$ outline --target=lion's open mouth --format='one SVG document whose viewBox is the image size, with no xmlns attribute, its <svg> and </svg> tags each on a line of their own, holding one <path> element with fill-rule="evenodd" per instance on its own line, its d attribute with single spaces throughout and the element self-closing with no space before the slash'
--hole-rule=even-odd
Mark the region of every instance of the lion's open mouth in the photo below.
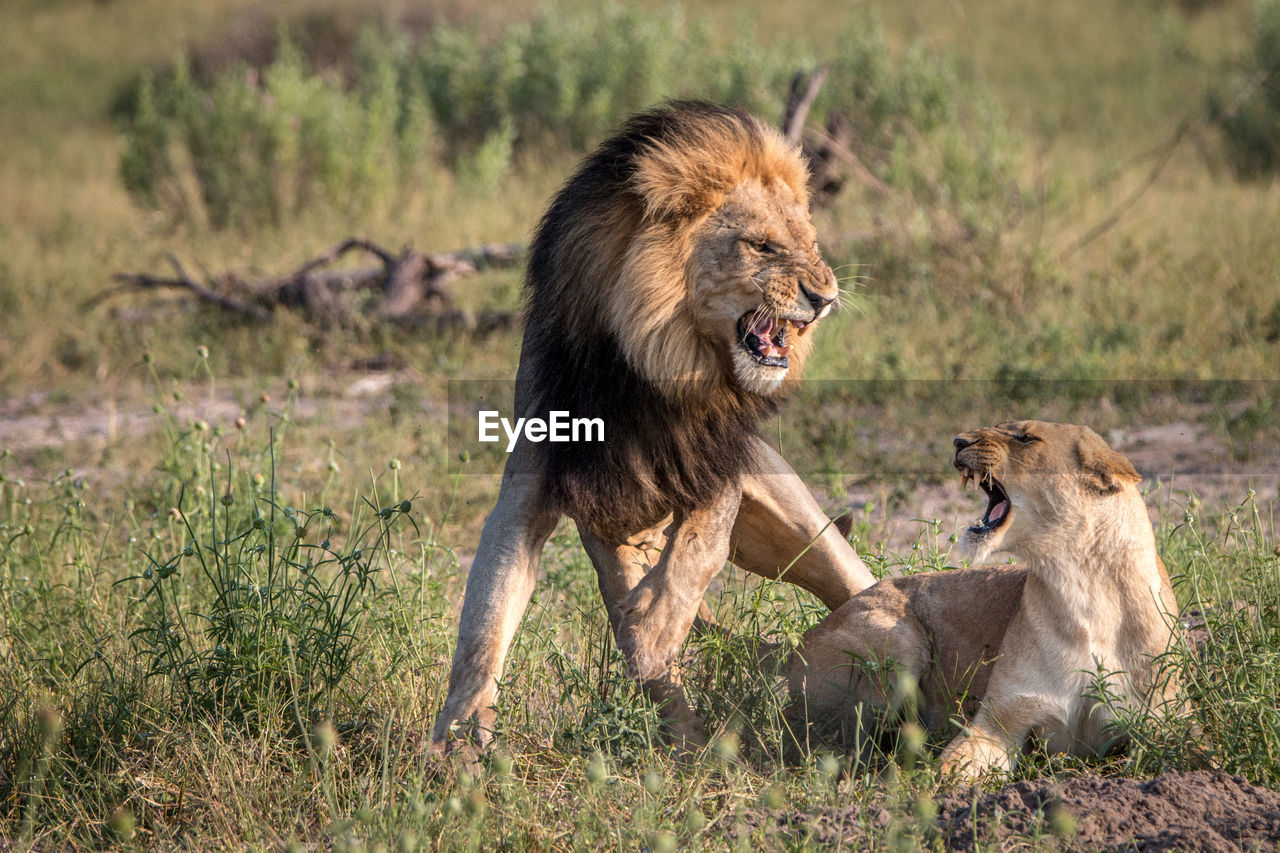
<svg viewBox="0 0 1280 853">
<path fill-rule="evenodd" d="M 958 461 L 955 466 L 960 471 L 963 483 L 967 486 L 969 481 L 976 481 L 988 497 L 988 506 L 979 523 L 968 528 L 970 533 L 976 535 L 986 535 L 998 529 L 1007 523 L 1010 517 L 1011 502 L 1001 483 L 991 473 L 981 474 Z"/>
<path fill-rule="evenodd" d="M 801 335 L 811 322 L 802 322 L 769 316 L 760 317 L 754 309 L 738 319 L 738 338 L 743 349 L 757 363 L 766 366 L 784 368 L 789 366 L 788 355 L 791 349 L 788 336 L 792 331 Z"/>
</svg>

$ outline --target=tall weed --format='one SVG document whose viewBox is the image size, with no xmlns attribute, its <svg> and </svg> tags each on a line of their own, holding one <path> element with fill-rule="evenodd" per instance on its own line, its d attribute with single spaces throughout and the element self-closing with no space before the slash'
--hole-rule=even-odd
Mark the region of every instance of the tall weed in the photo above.
<svg viewBox="0 0 1280 853">
<path fill-rule="evenodd" d="M 1184 616 L 1193 622 L 1192 635 L 1175 643 L 1162 662 L 1165 673 L 1182 681 L 1187 704 L 1185 709 L 1167 708 L 1130 716 L 1120 715 L 1119 732 L 1130 741 L 1130 763 L 1134 771 L 1151 775 L 1169 770 L 1210 767 L 1244 775 L 1254 784 L 1280 786 L 1280 551 L 1275 546 L 1273 521 L 1262 516 L 1252 493 L 1242 504 L 1230 508 L 1219 518 L 1205 518 L 1196 500 L 1189 501 L 1181 523 L 1168 530 L 1162 550 L 1180 598 L 1192 602 Z"/>
</svg>

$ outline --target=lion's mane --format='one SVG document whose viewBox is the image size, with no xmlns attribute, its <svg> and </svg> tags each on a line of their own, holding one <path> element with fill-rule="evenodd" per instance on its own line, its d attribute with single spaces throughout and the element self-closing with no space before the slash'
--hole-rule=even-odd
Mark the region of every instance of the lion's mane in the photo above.
<svg viewBox="0 0 1280 853">
<path fill-rule="evenodd" d="M 744 113 L 698 102 L 676 102 L 634 117 L 584 161 L 557 194 L 538 227 L 532 243 L 526 281 L 526 325 L 516 395 L 517 411 L 545 416 L 554 410 L 605 421 L 605 443 L 541 444 L 553 497 L 565 512 L 598 532 L 616 532 L 656 523 L 669 513 L 701 505 L 744 470 L 759 421 L 774 412 L 783 393 L 767 398 L 748 393 L 736 384 L 723 354 L 696 332 L 690 314 L 686 266 L 696 247 L 693 226 L 743 180 L 784 181 L 801 201 L 807 198 L 807 171 L 799 153 L 776 132 Z M 794 384 L 798 368 L 786 380 Z"/>
</svg>

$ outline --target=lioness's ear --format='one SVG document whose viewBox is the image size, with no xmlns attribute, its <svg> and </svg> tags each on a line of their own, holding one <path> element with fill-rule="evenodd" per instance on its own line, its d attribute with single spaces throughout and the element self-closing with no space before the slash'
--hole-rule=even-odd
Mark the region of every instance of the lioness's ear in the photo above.
<svg viewBox="0 0 1280 853">
<path fill-rule="evenodd" d="M 1118 490 L 1123 484 L 1135 484 L 1141 482 L 1141 477 L 1127 458 L 1109 447 L 1099 436 L 1090 432 L 1077 443 L 1076 453 L 1086 484 L 1101 494 L 1108 494 Z"/>
</svg>

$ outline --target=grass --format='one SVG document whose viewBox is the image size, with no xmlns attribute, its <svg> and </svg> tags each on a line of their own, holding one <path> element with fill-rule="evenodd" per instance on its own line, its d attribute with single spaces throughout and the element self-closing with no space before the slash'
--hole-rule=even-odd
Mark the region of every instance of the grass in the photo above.
<svg viewBox="0 0 1280 853">
<path fill-rule="evenodd" d="M 119 298 L 86 310 L 114 271 L 159 268 L 166 250 L 213 268 L 287 270 L 355 230 L 384 244 L 443 250 L 524 238 L 577 155 L 552 148 L 525 151 L 495 187 L 469 185 L 442 167 L 398 205 L 373 203 L 357 223 L 323 204 L 269 227 L 240 230 L 167 222 L 131 202 L 117 174 L 120 140 L 109 107 L 132 78 L 232 25 L 251 4 L 226 0 L 189 9 L 154 0 L 13 2 L 0 9 L 0 375 L 0 409 L 12 446 L 0 459 L 0 832 L 18 847 L 208 847 L 378 849 L 613 846 L 803 848 L 813 825 L 764 819 L 851 809 L 865 819 L 846 847 L 896 848 L 933 845 L 928 814 L 940 793 L 929 756 L 941 740 L 909 731 L 865 764 L 789 751 L 774 680 L 756 666 L 749 641 L 696 640 L 692 689 L 721 740 L 697 762 L 679 766 L 656 745 L 656 714 L 628 685 L 586 560 L 568 526 L 549 545 L 538 590 L 509 661 L 500 712 L 503 744 L 479 775 L 432 776 L 418 755 L 443 693 L 467 561 L 496 492 L 499 457 L 460 461 L 448 435 L 450 381 L 511 377 L 519 352 L 515 333 L 480 341 L 392 332 L 317 331 L 288 316 L 266 330 L 204 317 L 177 300 Z M 1280 219 L 1280 187 L 1231 181 L 1212 127 L 1195 129 L 1116 226 L 1074 251 L 1071 246 L 1143 183 L 1157 147 L 1200 110 L 1206 89 L 1227 86 L 1248 43 L 1248 3 L 1227 0 L 1189 17 L 1170 4 L 918 3 L 876 5 L 895 56 L 913 43 L 954 55 L 964 97 L 957 132 L 992 108 L 1016 139 L 1006 173 L 1019 187 L 992 239 L 953 238 L 926 193 L 877 194 L 853 185 L 816 218 L 828 256 L 853 293 L 820 333 L 810 386 L 770 430 L 805 477 L 835 503 L 878 494 L 859 516 L 856 543 L 878 573 L 939 568 L 952 562 L 948 528 L 914 505 L 916 484 L 942 478 L 948 438 L 957 429 L 1024 413 L 1088 422 L 1103 430 L 1192 420 L 1246 469 L 1274 454 L 1280 305 L 1272 223 Z M 1161 547 L 1184 608 L 1209 606 L 1210 652 L 1170 656 L 1193 690 L 1201 739 L 1165 720 L 1132 720 L 1132 756 L 1098 767 L 1033 755 L 1017 773 L 1154 773 L 1204 762 L 1280 785 L 1275 654 L 1280 645 L 1274 483 L 1256 477 L 1258 494 L 1202 502 L 1176 489 L 1156 506 Z M 699 3 L 713 48 L 751 38 L 813 57 L 834 55 L 842 22 L 857 14 L 847 3 L 807 0 L 799 4 Z M 809 596 L 727 571 L 711 597 L 718 616 L 742 637 L 796 637 L 822 613 Z M 468 308 L 512 305 L 516 276 L 491 272 L 456 291 Z M 507 23 L 462 3 L 439 14 L 496 33 Z M 337 5 L 289 0 L 287 14 Z M 888 525 L 922 516 L 905 540 Z M 356 385 L 366 375 L 387 385 L 370 396 Z M 374 356 L 393 365 L 388 372 L 360 367 Z"/>
<path fill-rule="evenodd" d="M 835 757 L 835 743 L 813 742 L 809 755 L 795 752 L 775 677 L 755 666 L 754 636 L 793 641 L 823 614 L 815 600 L 791 587 L 726 573 L 712 602 L 734 637 L 694 641 L 689 681 L 718 744 L 693 764 L 676 764 L 660 746 L 656 711 L 631 689 L 594 588 L 592 569 L 568 529 L 554 536 L 544 560 L 545 573 L 513 649 L 501 698 L 501 746 L 478 775 L 434 776 L 419 756 L 432 713 L 442 701 L 462 578 L 458 548 L 438 537 L 446 520 L 434 499 L 405 493 L 406 465 L 389 465 L 371 476 L 332 470 L 312 489 L 296 484 L 293 422 L 221 434 L 178 423 L 165 407 L 150 443 L 163 468 L 122 504 L 112 495 L 99 496 L 71 470 L 39 482 L 14 475 L 12 457 L 0 466 L 0 656 L 0 747 L 6 832 L 25 846 L 240 846 L 278 849 L 294 842 L 349 849 L 502 846 L 744 846 L 793 849 L 817 824 L 777 825 L 776 815 L 862 812 L 869 819 L 850 846 L 930 845 L 932 804 L 942 795 L 930 756 L 946 735 L 908 729 L 863 760 Z M 1275 785 L 1280 729 L 1258 718 L 1278 696 L 1274 675 L 1280 576 L 1273 523 L 1251 498 L 1221 514 L 1183 495 L 1159 509 L 1158 538 L 1184 608 L 1211 605 L 1209 650 L 1203 658 L 1179 647 L 1171 660 L 1187 678 L 1201 732 L 1190 752 L 1184 722 L 1131 720 L 1132 756 L 1093 769 L 1058 757 L 1032 755 L 1018 770 L 1019 779 L 1060 771 L 1152 774 L 1205 762 Z M 955 562 L 945 525 L 934 522 L 904 550 L 864 548 L 876 573 L 937 570 Z M 874 539 L 870 516 L 854 525 L 858 542 Z M 1252 611 L 1223 606 L 1234 598 L 1251 602 Z"/>
</svg>

